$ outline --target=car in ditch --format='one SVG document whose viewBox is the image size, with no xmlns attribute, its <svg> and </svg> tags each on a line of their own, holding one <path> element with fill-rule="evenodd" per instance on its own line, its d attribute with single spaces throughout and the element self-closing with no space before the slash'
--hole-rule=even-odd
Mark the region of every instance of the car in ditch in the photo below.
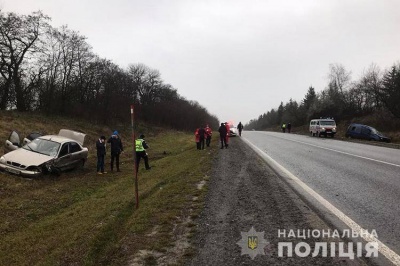
<svg viewBox="0 0 400 266">
<path fill-rule="evenodd" d="M 0 170 L 26 177 L 35 177 L 47 173 L 59 174 L 63 171 L 79 167 L 83 167 L 88 158 L 88 149 L 82 146 L 86 135 L 83 133 L 65 129 L 61 129 L 58 135 L 47 135 L 38 137 L 27 143 L 20 148 L 13 144 L 13 147 L 8 147 L 14 150 L 7 153 L 0 157 Z"/>
<path fill-rule="evenodd" d="M 350 124 L 346 131 L 345 136 L 348 138 L 353 138 L 371 140 L 383 142 L 387 142 L 388 143 L 392 141 L 389 137 L 385 136 L 373 127 L 361 124 L 352 123 L 354 124 Z"/>
</svg>

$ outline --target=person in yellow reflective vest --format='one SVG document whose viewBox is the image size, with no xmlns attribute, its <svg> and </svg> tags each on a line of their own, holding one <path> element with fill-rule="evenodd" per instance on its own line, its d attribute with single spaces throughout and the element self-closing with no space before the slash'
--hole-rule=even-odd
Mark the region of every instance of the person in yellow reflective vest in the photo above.
<svg viewBox="0 0 400 266">
<path fill-rule="evenodd" d="M 138 139 L 135 140 L 136 156 L 136 166 L 138 171 L 140 160 L 142 158 L 144 159 L 145 165 L 146 170 L 152 169 L 151 168 L 149 165 L 148 158 L 148 154 L 146 153 L 146 149 L 150 148 L 149 147 L 144 139 L 146 137 L 142 134 L 141 134 Z"/>
</svg>

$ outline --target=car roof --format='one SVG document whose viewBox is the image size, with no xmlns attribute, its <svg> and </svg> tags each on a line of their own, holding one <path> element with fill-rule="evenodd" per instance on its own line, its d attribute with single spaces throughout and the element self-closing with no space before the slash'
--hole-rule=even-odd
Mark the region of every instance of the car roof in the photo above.
<svg viewBox="0 0 400 266">
<path fill-rule="evenodd" d="M 353 123 L 349 125 L 352 126 L 361 126 L 370 127 L 372 126 L 365 125 L 363 124 Z"/>
<path fill-rule="evenodd" d="M 377 130 L 377 129 L 371 126 L 363 124 L 351 123 L 349 127 L 357 126 L 360 127 L 364 127 L 372 129 Z"/>
<path fill-rule="evenodd" d="M 52 141 L 60 143 L 71 142 L 71 141 L 74 142 L 79 143 L 76 141 L 62 136 L 56 135 L 47 135 L 39 137 L 39 139 L 43 139 Z"/>
<path fill-rule="evenodd" d="M 318 119 L 312 119 L 313 122 L 313 120 L 318 121 L 316 120 L 321 121 L 336 121 L 334 119 L 326 118 L 322 118 Z"/>
</svg>

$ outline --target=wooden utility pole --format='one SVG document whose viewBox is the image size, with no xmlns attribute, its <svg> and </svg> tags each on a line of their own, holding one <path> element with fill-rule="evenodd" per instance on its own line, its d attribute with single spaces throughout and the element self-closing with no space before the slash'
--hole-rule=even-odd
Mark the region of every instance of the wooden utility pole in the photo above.
<svg viewBox="0 0 400 266">
<path fill-rule="evenodd" d="M 131 121 L 132 133 L 133 151 L 134 167 L 135 185 L 136 206 L 136 209 L 140 208 L 139 207 L 139 201 L 138 182 L 138 167 L 136 157 L 136 140 L 135 136 L 134 119 L 134 105 L 131 105 Z"/>
</svg>

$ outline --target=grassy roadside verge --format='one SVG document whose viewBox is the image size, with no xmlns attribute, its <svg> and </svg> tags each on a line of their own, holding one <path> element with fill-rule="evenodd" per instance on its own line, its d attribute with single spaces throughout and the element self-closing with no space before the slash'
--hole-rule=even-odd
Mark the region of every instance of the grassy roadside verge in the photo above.
<svg viewBox="0 0 400 266">
<path fill-rule="evenodd" d="M 46 121 L 42 124 L 49 131 L 57 132 L 57 128 L 78 128 L 87 133 L 90 141 L 85 143 L 91 150 L 90 157 L 84 171 L 74 171 L 62 174 L 60 177 L 48 176 L 32 180 L 10 175 L 0 172 L 0 209 L 2 214 L 0 218 L 0 265 L 29 265 L 36 264 L 43 265 L 66 264 L 91 265 L 122 265 L 132 263 L 141 249 L 151 251 L 141 258 L 145 264 L 153 264 L 167 253 L 175 257 L 173 262 L 180 263 L 179 259 L 184 253 L 174 254 L 174 247 L 183 231 L 183 227 L 191 227 L 187 217 L 196 215 L 201 208 L 205 189 L 199 190 L 197 184 L 206 178 L 210 168 L 213 150 L 196 151 L 192 135 L 180 132 L 159 130 L 148 137 L 150 163 L 153 168 L 147 172 L 141 164 L 139 176 L 140 204 L 139 210 L 134 209 L 135 202 L 132 158 L 129 131 L 121 129 L 126 151 L 122 155 L 121 173 L 110 173 L 99 176 L 95 172 L 94 140 L 106 131 L 111 133 L 111 129 L 89 125 L 76 121 L 57 119 L 57 123 L 47 126 Z M 22 127 L 34 130 L 39 126 L 33 121 L 22 123 L 21 121 L 30 117 L 2 117 L 1 142 L 7 137 L 4 128 Z M 7 120 L 7 127 L 2 122 Z"/>
</svg>

